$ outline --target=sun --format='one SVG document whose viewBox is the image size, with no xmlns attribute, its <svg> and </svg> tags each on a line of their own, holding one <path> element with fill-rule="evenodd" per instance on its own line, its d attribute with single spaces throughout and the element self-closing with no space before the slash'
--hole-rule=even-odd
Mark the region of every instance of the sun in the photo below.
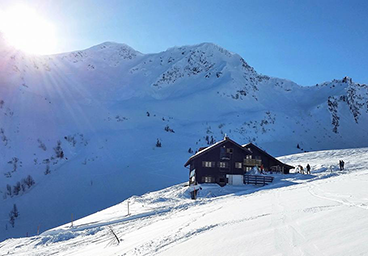
<svg viewBox="0 0 368 256">
<path fill-rule="evenodd" d="M 27 53 L 36 54 L 49 54 L 54 52 L 56 47 L 56 42 L 55 29 L 53 25 L 44 19 L 33 9 L 22 5 L 15 6 L 5 11 L 0 11 L 0 30 L 7 41 L 12 46 Z"/>
</svg>

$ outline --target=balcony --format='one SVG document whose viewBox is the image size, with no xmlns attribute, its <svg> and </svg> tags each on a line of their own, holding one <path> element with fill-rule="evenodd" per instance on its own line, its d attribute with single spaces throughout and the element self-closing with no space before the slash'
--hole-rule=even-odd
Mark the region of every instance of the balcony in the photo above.
<svg viewBox="0 0 368 256">
<path fill-rule="evenodd" d="M 223 151 L 220 155 L 220 159 L 221 161 L 225 161 L 228 160 L 226 161 L 230 160 L 231 155 L 228 153 L 223 153 Z"/>
<path fill-rule="evenodd" d="M 244 164 L 246 166 L 261 166 L 262 162 L 260 159 L 244 159 L 243 165 Z"/>
</svg>

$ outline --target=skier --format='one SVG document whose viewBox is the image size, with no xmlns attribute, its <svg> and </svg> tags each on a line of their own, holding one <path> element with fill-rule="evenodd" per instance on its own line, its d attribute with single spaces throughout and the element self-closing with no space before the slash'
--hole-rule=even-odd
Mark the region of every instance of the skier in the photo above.
<svg viewBox="0 0 368 256">
<path fill-rule="evenodd" d="M 310 171 L 311 168 L 309 164 L 308 163 L 306 167 L 307 171 L 307 175 L 308 174 L 312 173 Z"/>
<path fill-rule="evenodd" d="M 344 170 L 344 162 L 345 161 L 341 160 L 341 168 L 339 169 Z"/>
</svg>

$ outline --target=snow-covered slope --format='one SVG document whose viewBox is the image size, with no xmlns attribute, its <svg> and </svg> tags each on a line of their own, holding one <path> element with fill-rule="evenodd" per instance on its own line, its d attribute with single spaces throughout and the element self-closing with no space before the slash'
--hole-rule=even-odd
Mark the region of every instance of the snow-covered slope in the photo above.
<svg viewBox="0 0 368 256">
<path fill-rule="evenodd" d="M 310 87 L 303 87 L 287 80 L 260 75 L 239 56 L 213 44 L 207 43 L 193 46 L 175 47 L 156 54 L 143 54 L 124 44 L 104 43 L 86 50 L 50 56 L 31 56 L 8 48 L 0 43 L 0 239 L 35 234 L 39 225 L 41 231 L 68 222 L 72 215 L 77 219 L 115 204 L 132 195 L 163 188 L 187 180 L 188 172 L 183 166 L 192 151 L 208 144 L 212 137 L 218 141 L 226 133 L 237 142 L 244 143 L 251 141 L 268 150 L 271 154 L 280 155 L 322 149 L 366 146 L 368 133 L 368 121 L 367 86 L 355 83 L 346 78 Z M 8 215 L 15 203 L 22 217 L 16 219 L 14 228 L 10 227 Z M 157 140 L 161 141 L 162 147 L 156 147 Z M 29 174 L 35 183 L 30 182 Z"/>
<path fill-rule="evenodd" d="M 47 231 L 37 236 L 28 238 L 10 239 L 0 243 L 1 253 L 9 255 L 159 255 L 365 255 L 368 250 L 366 239 L 368 232 L 365 227 L 368 220 L 368 200 L 366 194 L 366 185 L 368 181 L 368 148 L 324 151 L 299 154 L 283 157 L 282 161 L 287 161 L 294 165 L 310 163 L 312 167 L 311 175 L 294 174 L 284 175 L 275 175 L 274 183 L 264 187 L 256 187 L 252 185 L 220 187 L 216 185 L 205 185 L 200 192 L 200 197 L 195 201 L 189 199 L 187 187 L 182 184 L 140 196 L 135 196 L 112 207 L 74 222 L 72 228 L 70 223 Z M 338 171 L 337 164 L 341 158 L 345 161 L 346 170 Z M 128 216 L 128 200 L 130 208 Z"/>
</svg>

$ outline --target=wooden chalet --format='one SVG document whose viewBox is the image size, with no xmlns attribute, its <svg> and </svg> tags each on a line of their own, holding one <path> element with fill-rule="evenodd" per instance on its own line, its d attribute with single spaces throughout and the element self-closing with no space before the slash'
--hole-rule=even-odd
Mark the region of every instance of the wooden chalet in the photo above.
<svg viewBox="0 0 368 256">
<path fill-rule="evenodd" d="M 189 166 L 189 184 L 192 185 L 204 183 L 216 183 L 224 187 L 226 184 L 239 185 L 244 184 L 244 175 L 254 167 L 262 167 L 267 171 L 278 171 L 286 173 L 294 167 L 284 164 L 256 146 L 251 143 L 242 146 L 225 136 L 224 140 L 218 142 L 206 148 L 202 148 L 195 154 L 188 159 L 184 166 Z"/>
<path fill-rule="evenodd" d="M 294 167 L 283 163 L 269 154 L 252 143 L 249 143 L 244 145 L 241 147 L 245 148 L 250 151 L 252 155 L 252 159 L 256 160 L 254 161 L 260 161 L 256 164 L 260 167 L 262 164 L 263 169 L 267 172 L 278 172 L 282 173 L 287 174 L 289 173 L 290 169 L 294 169 Z"/>
</svg>

